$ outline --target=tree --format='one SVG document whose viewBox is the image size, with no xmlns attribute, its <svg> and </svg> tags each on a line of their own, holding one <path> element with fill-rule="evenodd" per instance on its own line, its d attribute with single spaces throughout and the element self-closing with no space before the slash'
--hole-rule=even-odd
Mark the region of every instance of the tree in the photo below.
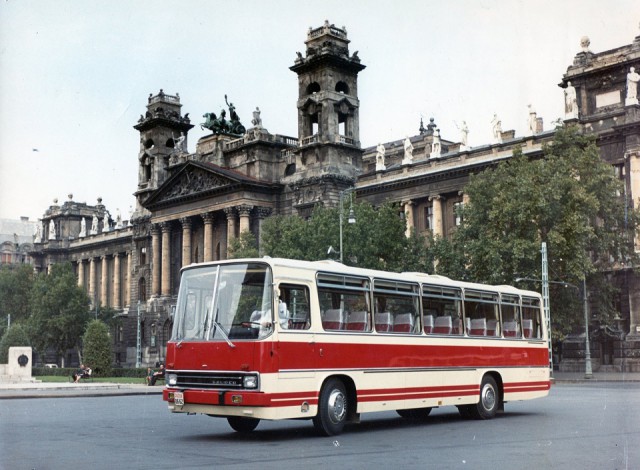
<svg viewBox="0 0 640 470">
<path fill-rule="evenodd" d="M 256 237 L 251 231 L 243 231 L 238 238 L 233 238 L 229 244 L 228 253 L 228 258 L 232 259 L 245 258 L 254 258 L 259 256 Z"/>
<path fill-rule="evenodd" d="M 513 158 L 473 177 L 465 190 L 471 200 L 462 210 L 463 221 L 449 245 L 441 243 L 439 255 L 456 265 L 439 262 L 438 267 L 443 266 L 469 280 L 497 284 L 512 284 L 517 277 L 541 279 L 540 242 L 547 242 L 551 278 L 579 285 L 584 277 L 592 288 L 603 283 L 603 274 L 618 265 L 630 265 L 638 259 L 633 250 L 633 238 L 638 224 L 638 213 L 626 207 L 623 185 L 615 176 L 610 165 L 601 160 L 594 137 L 581 134 L 578 127 L 558 128 L 552 144 L 543 147 L 543 158 L 529 159 L 519 150 L 515 150 Z M 551 291 L 554 327 L 564 333 L 582 323 L 579 294 L 557 286 Z M 599 289 L 591 303 L 601 306 L 595 313 L 603 325 L 611 322 L 612 290 Z M 530 284 L 530 288 L 538 290 L 540 284 Z"/>
<path fill-rule="evenodd" d="M 32 288 L 34 280 L 33 268 L 29 265 L 20 265 L 15 267 L 2 266 L 0 269 L 0 307 L 3 317 L 10 314 L 11 323 L 20 323 L 26 321 L 30 313 L 30 292 Z M 4 326 L 4 320 L 2 324 Z"/>
<path fill-rule="evenodd" d="M 88 325 L 85 333 L 83 337 L 83 360 L 86 366 L 91 367 L 95 374 L 99 376 L 107 376 L 111 375 L 112 355 L 111 339 L 109 334 L 109 330 L 106 324 L 99 320 L 91 320 Z"/>
<path fill-rule="evenodd" d="M 90 300 L 81 287 L 77 286 L 76 277 L 70 263 L 53 264 L 50 274 L 42 273 L 36 278 L 32 291 L 32 303 L 33 311 L 29 321 L 29 326 L 33 345 L 39 352 L 43 353 L 49 348 L 54 348 L 58 355 L 63 357 L 68 349 L 77 348 L 79 353 L 80 340 L 85 330 L 86 323 L 90 320 L 89 306 Z"/>
<path fill-rule="evenodd" d="M 13 324 L 4 334 L 0 340 L 0 364 L 6 364 L 8 360 L 8 356 L 9 348 L 19 346 L 30 346 L 30 342 L 27 330 L 22 324 Z"/>
<path fill-rule="evenodd" d="M 399 207 L 389 204 L 376 208 L 367 203 L 353 204 L 356 220 L 356 224 L 349 224 L 345 218 L 343 222 L 343 262 L 347 265 L 392 271 L 432 271 L 433 260 L 427 247 L 424 238 L 414 233 L 408 239 L 405 234 L 406 227 L 405 222 L 399 215 Z M 328 247 L 340 250 L 340 239 L 339 232 L 340 216 L 338 208 L 325 208 L 318 205 L 308 221 L 296 216 L 275 216 L 268 219 L 263 223 L 262 246 L 265 255 L 305 260 L 319 260 L 328 258 Z"/>
</svg>

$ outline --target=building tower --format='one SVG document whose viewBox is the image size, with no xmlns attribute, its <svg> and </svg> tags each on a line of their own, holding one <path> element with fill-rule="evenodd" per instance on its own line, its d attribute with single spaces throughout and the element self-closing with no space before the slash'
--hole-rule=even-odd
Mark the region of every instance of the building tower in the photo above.
<svg viewBox="0 0 640 470">
<path fill-rule="evenodd" d="M 135 194 L 137 199 L 136 216 L 142 215 L 142 206 L 154 190 L 160 187 L 167 177 L 170 159 L 187 153 L 187 133 L 192 127 L 188 114 L 182 117 L 180 98 L 178 94 L 174 96 L 166 94 L 162 90 L 156 95 L 149 94 L 146 114 L 140 118 L 134 128 L 140 132 L 139 171 L 138 188 Z"/>
<path fill-rule="evenodd" d="M 293 198 L 294 212 L 304 215 L 307 209 L 320 201 L 326 203 L 337 202 L 339 191 L 353 185 L 362 168 L 362 153 L 359 137 L 359 103 L 357 89 L 357 74 L 366 67 L 361 64 L 356 51 L 350 56 L 346 29 L 336 27 L 325 21 L 323 26 L 308 31 L 305 56 L 299 53 L 294 65 L 290 69 L 298 74 L 299 96 L 297 103 L 299 148 L 295 151 L 295 170 L 287 173 L 292 176 L 287 181 L 298 195 Z"/>
</svg>

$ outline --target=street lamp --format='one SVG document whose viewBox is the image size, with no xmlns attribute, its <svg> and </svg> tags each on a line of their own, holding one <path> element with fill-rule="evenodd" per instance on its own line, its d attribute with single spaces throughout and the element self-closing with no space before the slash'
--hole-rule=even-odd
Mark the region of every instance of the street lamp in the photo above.
<svg viewBox="0 0 640 470">
<path fill-rule="evenodd" d="M 588 311 L 588 306 L 586 284 L 586 278 L 583 278 L 583 285 L 582 289 L 575 285 L 564 281 L 552 281 L 546 280 L 545 282 L 552 284 L 559 284 L 567 287 L 571 287 L 582 293 L 583 308 L 585 327 L 585 379 L 590 379 L 593 377 L 590 350 L 589 330 Z M 527 278 L 516 278 L 515 282 L 527 281 L 534 282 L 543 282 L 542 280 Z"/>
<path fill-rule="evenodd" d="M 340 262 L 343 263 L 343 230 L 344 208 L 344 198 L 346 194 L 350 195 L 356 188 L 348 188 L 339 192 L 339 244 Z M 351 198 L 350 199 L 350 207 L 348 217 L 348 224 L 355 224 L 356 222 L 355 212 L 354 211 Z"/>
</svg>

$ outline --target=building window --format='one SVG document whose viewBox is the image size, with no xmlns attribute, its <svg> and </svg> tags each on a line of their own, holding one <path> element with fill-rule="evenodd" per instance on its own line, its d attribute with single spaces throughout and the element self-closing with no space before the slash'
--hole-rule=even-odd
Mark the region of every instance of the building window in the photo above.
<svg viewBox="0 0 640 470">
<path fill-rule="evenodd" d="M 146 260 L 147 248 L 145 247 L 141 247 L 139 253 L 139 264 L 142 265 L 146 264 Z"/>
<path fill-rule="evenodd" d="M 139 282 L 138 283 L 138 297 L 139 301 L 143 302 L 147 300 L 146 289 L 146 283 L 145 278 L 140 278 Z"/>
<path fill-rule="evenodd" d="M 462 202 L 456 202 L 458 203 L 454 203 L 453 207 L 454 219 L 454 226 L 460 226 L 463 220 L 462 213 L 463 206 L 464 206 Z"/>
<path fill-rule="evenodd" d="M 428 230 L 433 230 L 433 207 L 434 206 L 430 205 L 425 207 L 425 221 L 426 227 L 424 227 Z"/>
</svg>

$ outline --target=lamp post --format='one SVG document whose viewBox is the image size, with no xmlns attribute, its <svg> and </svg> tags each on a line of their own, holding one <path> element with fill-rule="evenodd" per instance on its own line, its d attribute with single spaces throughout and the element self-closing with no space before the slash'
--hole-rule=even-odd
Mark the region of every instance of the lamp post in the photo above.
<svg viewBox="0 0 640 470">
<path fill-rule="evenodd" d="M 339 241 L 340 263 L 343 263 L 343 230 L 344 208 L 344 198 L 346 194 L 350 195 L 356 188 L 349 188 L 339 192 Z M 352 203 L 350 203 L 350 206 L 348 218 L 348 224 L 355 224 L 356 222 L 355 213 L 353 209 Z"/>
<path fill-rule="evenodd" d="M 588 312 L 588 305 L 586 285 L 586 278 L 583 278 L 583 287 L 581 290 L 577 285 L 562 281 L 552 281 L 546 280 L 547 283 L 552 284 L 559 284 L 567 287 L 571 287 L 582 293 L 583 309 L 585 324 L 585 374 L 584 379 L 590 379 L 593 377 L 592 372 L 592 367 L 590 351 L 589 331 Z M 536 282 L 543 282 L 542 280 L 529 278 L 516 278 L 515 282 L 525 281 Z"/>
</svg>

